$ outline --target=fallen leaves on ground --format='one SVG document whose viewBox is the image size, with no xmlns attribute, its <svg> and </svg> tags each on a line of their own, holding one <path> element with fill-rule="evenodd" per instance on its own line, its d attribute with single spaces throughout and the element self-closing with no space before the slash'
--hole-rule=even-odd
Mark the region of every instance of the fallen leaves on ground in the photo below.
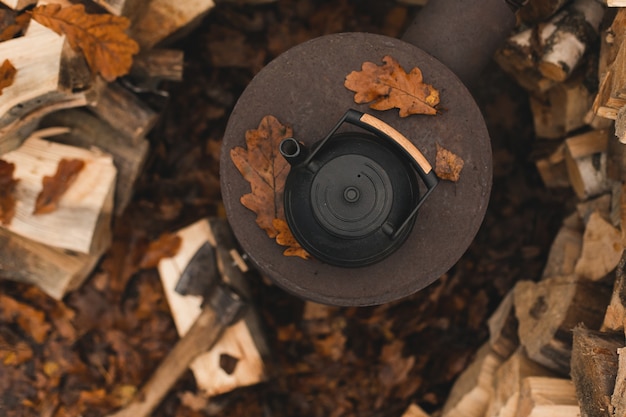
<svg viewBox="0 0 626 417">
<path fill-rule="evenodd" d="M 287 256 L 299 256 L 306 259 L 308 255 L 297 243 L 286 224 L 283 202 L 283 198 L 285 182 L 290 169 L 288 162 L 280 155 L 279 144 L 283 139 L 292 137 L 293 133 L 291 128 L 281 124 L 274 116 L 268 115 L 262 119 L 257 129 L 247 130 L 246 135 L 246 149 L 239 147 L 233 148 L 230 152 L 231 159 L 241 174 L 250 184 L 252 192 L 242 196 L 240 201 L 244 206 L 257 214 L 256 222 L 267 234 L 271 238 L 276 238 L 278 244 L 290 247 L 283 253 Z"/>
<path fill-rule="evenodd" d="M 31 337 L 35 342 L 40 344 L 45 342 L 48 333 L 51 329 L 51 325 L 48 322 L 43 312 L 28 305 L 20 302 L 3 294 L 0 294 L 0 317 L 2 322 L 7 323 L 15 321 L 23 331 Z"/>
<path fill-rule="evenodd" d="M 438 113 L 436 107 L 439 103 L 439 92 L 431 85 L 424 83 L 422 72 L 419 68 L 415 67 L 408 74 L 403 68 L 392 56 L 385 56 L 383 60 L 384 64 L 379 66 L 371 62 L 363 62 L 361 71 L 353 71 L 346 77 L 344 86 L 355 93 L 354 100 L 357 104 L 371 103 L 370 108 L 377 110 L 387 110 L 398 107 L 400 117 L 406 117 L 412 114 L 419 114 L 434 115 Z"/>
<path fill-rule="evenodd" d="M 452 152 L 441 146 L 437 142 L 436 146 L 437 150 L 435 172 L 440 179 L 456 182 L 459 180 L 461 171 L 463 169 L 464 163 L 462 158 Z"/>
<path fill-rule="evenodd" d="M 39 5 L 32 10 L 32 16 L 36 21 L 60 34 L 66 36 L 72 48 L 83 53 L 89 66 L 94 73 L 98 73 L 106 80 L 110 82 L 123 75 L 128 73 L 132 65 L 132 56 L 139 52 L 139 45 L 124 32 L 131 22 L 125 17 L 108 14 L 87 14 L 83 5 L 78 4 L 66 7 L 56 4 Z"/>
<path fill-rule="evenodd" d="M 9 225 L 15 213 L 15 206 L 16 202 L 14 194 L 15 187 L 18 182 L 19 181 L 13 178 L 15 167 L 15 165 L 0 159 L 0 224 L 5 225 Z"/>
<path fill-rule="evenodd" d="M 16 69 L 8 59 L 5 59 L 0 67 L 0 95 L 2 95 L 2 90 L 12 85 L 17 71 Z"/>
<path fill-rule="evenodd" d="M 175 256 L 178 252 L 182 243 L 182 239 L 178 235 L 171 233 L 164 233 L 156 240 L 151 242 L 138 265 L 142 269 L 156 268 L 161 259 Z"/>
<path fill-rule="evenodd" d="M 53 176 L 44 176 L 42 180 L 43 189 L 37 196 L 33 214 L 43 214 L 50 213 L 56 210 L 59 202 L 62 197 L 75 181 L 79 174 L 85 166 L 85 161 L 78 159 L 60 159 L 56 172 Z"/>
</svg>

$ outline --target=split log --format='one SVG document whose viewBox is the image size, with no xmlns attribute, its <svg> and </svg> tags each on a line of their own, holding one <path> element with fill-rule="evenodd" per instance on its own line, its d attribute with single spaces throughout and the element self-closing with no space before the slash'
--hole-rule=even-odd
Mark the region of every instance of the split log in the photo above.
<svg viewBox="0 0 626 417">
<path fill-rule="evenodd" d="M 574 328 L 571 367 L 571 375 L 580 404 L 582 414 L 588 417 L 613 417 L 611 402 L 611 396 L 614 391 L 617 376 L 618 358 L 617 349 L 625 345 L 624 333 L 618 335 L 593 331 L 587 329 L 582 326 Z"/>
<path fill-rule="evenodd" d="M 131 199 L 135 182 L 140 174 L 145 162 L 150 145 L 146 139 L 141 139 L 134 144 L 129 139 L 122 135 L 108 124 L 83 109 L 71 109 L 50 114 L 41 121 L 40 126 L 44 127 L 63 126 L 69 128 L 69 132 L 53 137 L 52 141 L 89 149 L 95 146 L 112 155 L 114 164 L 118 171 L 116 181 L 114 202 L 116 215 L 122 214 Z"/>
<path fill-rule="evenodd" d="M 214 5 L 214 0 L 188 0 L 184 1 L 166 0 L 152 0 L 142 12 L 130 29 L 130 36 L 138 42 L 142 50 L 149 50 L 158 44 L 162 44 L 166 40 L 170 41 L 177 37 L 181 37 L 196 26 Z"/>
<path fill-rule="evenodd" d="M 518 324 L 515 314 L 513 299 L 513 293 L 511 290 L 502 301 L 496 310 L 488 320 L 489 334 L 490 334 L 489 343 L 492 349 L 503 358 L 507 358 L 519 347 Z"/>
<path fill-rule="evenodd" d="M 523 348 L 518 348 L 515 353 L 500 366 L 496 372 L 494 380 L 495 391 L 487 413 L 485 417 L 514 417 L 518 407 L 520 392 L 522 388 L 522 381 L 526 378 L 532 376 L 543 376 L 554 377 L 556 376 L 553 372 L 529 359 Z"/>
<path fill-rule="evenodd" d="M 156 112 L 139 99 L 136 95 L 117 83 L 109 83 L 101 92 L 97 102 L 90 106 L 90 109 L 101 119 L 117 130 L 123 135 L 130 139 L 132 144 L 140 144 L 156 122 L 158 116 Z"/>
<path fill-rule="evenodd" d="M 618 349 L 618 369 L 614 392 L 612 393 L 611 404 L 615 416 L 617 417 L 626 415 L 626 348 Z"/>
<path fill-rule="evenodd" d="M 548 368 L 565 375 L 569 374 L 572 342 L 572 331 L 580 322 L 593 329 L 600 328 L 610 297 L 610 289 L 600 283 L 583 280 L 573 276 L 559 276 L 545 279 L 537 283 L 529 281 L 519 281 L 514 288 L 515 311 L 519 322 L 519 335 L 521 344 L 531 359 Z"/>
<path fill-rule="evenodd" d="M 602 40 L 599 68 L 599 74 L 600 80 L 598 92 L 593 104 L 592 108 L 595 114 L 602 117 L 615 120 L 620 109 L 626 105 L 626 45 L 623 43 L 626 36 L 626 11 L 619 9 L 611 26 L 605 33 Z"/>
<path fill-rule="evenodd" d="M 135 86 L 142 91 L 158 91 L 160 84 L 164 81 L 170 81 L 179 82 L 183 80 L 184 57 L 184 52 L 176 49 L 170 49 L 158 48 L 143 52 L 134 57 L 130 75 Z"/>
<path fill-rule="evenodd" d="M 12 9 L 17 10 L 21 10 L 31 5 L 35 4 L 38 0 L 0 0 L 0 2 L 4 4 Z"/>
<path fill-rule="evenodd" d="M 0 99 L 0 154 L 7 152 L 19 146 L 26 136 L 22 135 L 35 127 L 37 121 L 48 113 L 59 109 L 86 105 L 95 99 L 94 85 L 91 74 L 83 57 L 73 51 L 64 37 L 32 20 L 26 35 L 0 43 L 0 56 L 9 60 L 17 70 L 13 84 L 3 89 Z"/>
<path fill-rule="evenodd" d="M 626 263 L 626 256 L 622 256 L 615 273 L 615 278 L 613 290 L 610 302 L 607 308 L 601 329 L 603 331 L 626 331 L 626 274 L 624 270 Z"/>
<path fill-rule="evenodd" d="M 621 232 L 615 228 L 597 212 L 593 212 L 590 217 L 584 233 L 582 251 L 581 256 L 576 265 L 575 273 L 580 276 L 595 281 L 602 279 L 610 272 L 615 269 L 621 259 L 624 248 L 621 242 Z"/>
<path fill-rule="evenodd" d="M 12 280 L 38 286 L 44 292 L 54 299 L 61 300 L 66 293 L 79 287 L 91 272 L 100 258 L 96 255 L 89 255 L 57 248 L 39 243 L 12 233 L 5 229 L 0 228 L 0 274 L 0 279 Z"/>
<path fill-rule="evenodd" d="M 16 167 L 14 177 L 20 180 L 16 187 L 16 214 L 11 223 L 0 228 L 0 239 L 3 249 L 0 253 L 0 277 L 36 285 L 53 298 L 60 299 L 69 291 L 75 289 L 84 281 L 95 266 L 99 258 L 109 246 L 111 238 L 110 224 L 113 210 L 113 195 L 116 172 L 110 157 L 95 149 L 89 151 L 42 140 L 34 136 L 30 138 L 19 148 L 2 156 L 4 160 L 14 163 Z M 76 180 L 59 201 L 57 211 L 47 214 L 33 215 L 34 202 L 40 190 L 43 176 L 54 174 L 61 158 L 75 158 L 83 160 L 86 164 Z"/>
<path fill-rule="evenodd" d="M 201 355 L 194 360 L 190 367 L 195 377 L 198 387 L 208 396 L 218 395 L 240 387 L 258 383 L 266 379 L 263 358 L 269 354 L 255 311 L 250 308 L 243 320 L 230 327 L 210 351 Z M 225 236 L 224 231 L 227 227 L 224 221 L 214 220 L 202 220 L 176 233 L 182 240 L 181 247 L 174 257 L 162 260 L 158 267 L 166 296 L 168 300 L 175 324 L 180 335 L 184 335 L 196 320 L 202 310 L 202 297 L 194 295 L 181 295 L 175 290 L 182 273 L 198 249 L 208 242 L 214 247 L 219 247 L 222 254 L 221 260 L 218 252 L 218 263 L 225 281 L 239 289 L 245 287 L 245 279 L 239 269 L 233 265 L 234 261 L 230 253 L 234 246 L 232 237 Z M 224 367 L 224 358 L 235 364 Z"/>
<path fill-rule="evenodd" d="M 585 118 L 594 101 L 594 96 L 583 81 L 584 73 L 578 73 L 578 75 L 569 79 L 565 82 L 557 84 L 544 93 L 535 93 L 530 96 L 530 104 L 533 115 L 533 121 L 536 135 L 541 138 L 558 139 L 586 124 Z"/>
<path fill-rule="evenodd" d="M 568 175 L 565 160 L 565 148 L 564 144 L 561 144 L 548 157 L 537 160 L 535 163 L 537 170 L 541 177 L 544 184 L 547 188 L 552 188 L 567 187 L 571 186 Z"/>
<path fill-rule="evenodd" d="M 583 232 L 583 224 L 576 212 L 567 218 L 563 223 L 552 244 L 549 252 L 547 261 L 542 274 L 542 278 L 548 278 L 556 276 L 565 276 L 573 274 L 582 250 Z"/>
<path fill-rule="evenodd" d="M 479 349 L 474 360 L 470 366 L 462 373 L 454 384 L 442 412 L 442 417 L 482 417 L 487 410 L 493 391 L 493 381 L 496 369 L 502 364 L 503 358 L 493 351 L 490 346 L 487 344 Z"/>
<path fill-rule="evenodd" d="M 608 130 L 598 130 L 571 137 L 565 141 L 566 147 L 566 163 L 571 184 L 578 197 L 582 200 L 610 191 L 611 185 L 607 178 L 607 152 L 608 141 L 610 134 Z"/>
<path fill-rule="evenodd" d="M 18 149 L 3 155 L 1 158 L 16 165 L 14 177 L 19 179 L 16 189 L 16 213 L 10 224 L 2 226 L 9 231 L 37 242 L 85 254 L 100 254 L 107 248 L 110 242 L 110 224 L 113 207 L 113 200 L 116 171 L 111 157 L 97 149 L 87 150 L 43 140 L 36 134 L 32 136 Z M 55 211 L 44 214 L 33 214 L 37 196 L 42 187 L 42 177 L 53 176 L 60 161 L 64 159 L 81 159 L 85 164 L 72 185 L 62 196 Z"/>
<path fill-rule="evenodd" d="M 547 377 L 529 377 L 523 380 L 516 417 L 580 417 L 581 414 L 574 386 L 571 380 Z"/>
</svg>

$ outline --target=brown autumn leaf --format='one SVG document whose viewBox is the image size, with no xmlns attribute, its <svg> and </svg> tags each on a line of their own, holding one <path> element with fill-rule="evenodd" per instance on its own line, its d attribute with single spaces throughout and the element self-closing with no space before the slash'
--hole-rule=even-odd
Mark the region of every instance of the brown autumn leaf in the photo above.
<svg viewBox="0 0 626 417">
<path fill-rule="evenodd" d="M 53 212 L 57 209 L 58 203 L 64 194 L 72 185 L 85 165 L 85 161 L 78 159 L 60 159 L 56 172 L 53 176 L 44 176 L 42 180 L 42 189 L 36 199 L 33 214 L 44 214 Z"/>
<path fill-rule="evenodd" d="M 285 219 L 273 219 L 273 225 L 278 233 L 276 236 L 276 241 L 279 245 L 287 247 L 283 253 L 286 256 L 296 256 L 305 259 L 309 259 L 310 257 L 309 253 L 303 248 L 302 248 L 293 235 Z"/>
<path fill-rule="evenodd" d="M 435 172 L 440 179 L 456 182 L 459 180 L 461 171 L 464 165 L 464 162 L 462 158 L 441 146 L 437 142 L 436 146 L 437 150 Z"/>
<path fill-rule="evenodd" d="M 275 238 L 279 245 L 289 247 L 282 253 L 286 256 L 298 256 L 304 259 L 308 259 L 309 255 L 296 241 L 286 223 L 283 202 L 283 197 L 285 182 L 291 166 L 279 153 L 279 145 L 282 140 L 293 135 L 292 129 L 281 124 L 274 116 L 268 115 L 262 119 L 257 129 L 246 131 L 246 149 L 237 146 L 231 150 L 230 155 L 233 162 L 246 181 L 250 183 L 252 192 L 241 197 L 240 201 L 244 206 L 257 214 L 256 223 L 267 233 L 270 238 Z"/>
<path fill-rule="evenodd" d="M 230 152 L 231 159 L 244 178 L 250 183 L 252 192 L 241 197 L 241 202 L 244 206 L 257 214 L 256 223 L 266 232 L 271 239 L 279 235 L 273 224 L 273 219 L 285 219 L 283 203 L 283 196 L 285 181 L 290 169 L 288 162 L 278 152 L 280 142 L 284 139 L 292 136 L 292 128 L 283 125 L 272 115 L 263 117 L 257 129 L 246 131 L 246 149 L 239 147 L 233 148 Z"/>
<path fill-rule="evenodd" d="M 38 310 L 25 303 L 16 300 L 4 294 L 0 294 L 0 320 L 5 323 L 15 323 L 37 343 L 42 344 L 45 340 L 52 327 L 48 322 L 43 311 Z"/>
<path fill-rule="evenodd" d="M 66 36 L 72 48 L 83 53 L 89 66 L 94 73 L 98 73 L 106 80 L 110 82 L 123 75 L 128 73 L 132 65 L 132 56 L 139 52 L 139 45 L 124 32 L 131 22 L 125 17 L 108 14 L 90 14 L 86 13 L 83 5 L 77 4 L 66 7 L 56 4 L 39 5 L 32 10 L 32 16 L 36 21 L 60 34 Z"/>
<path fill-rule="evenodd" d="M 19 181 L 13 178 L 15 168 L 15 164 L 0 159 L 0 224 L 5 225 L 9 225 L 15 213 L 16 200 L 14 195 L 15 187 L 18 182 Z"/>
<path fill-rule="evenodd" d="M 358 104 L 370 103 L 370 108 L 377 110 L 387 110 L 398 107 L 400 117 L 406 117 L 412 114 L 419 114 L 434 115 L 438 113 L 436 107 L 439 103 L 439 92 L 431 85 L 424 83 L 421 70 L 415 66 L 408 74 L 392 56 L 385 56 L 383 60 L 384 64 L 379 66 L 371 62 L 363 62 L 361 71 L 353 71 L 346 77 L 344 85 L 348 89 L 355 92 L 354 101 Z"/>
<path fill-rule="evenodd" d="M 0 67 L 0 95 L 2 95 L 2 91 L 3 89 L 12 85 L 17 71 L 16 69 L 8 59 L 5 59 Z"/>
<path fill-rule="evenodd" d="M 175 256 L 178 252 L 182 243 L 182 239 L 178 235 L 171 233 L 163 233 L 157 240 L 150 242 L 147 249 L 139 263 L 139 268 L 143 269 L 156 268 L 161 259 Z"/>
</svg>

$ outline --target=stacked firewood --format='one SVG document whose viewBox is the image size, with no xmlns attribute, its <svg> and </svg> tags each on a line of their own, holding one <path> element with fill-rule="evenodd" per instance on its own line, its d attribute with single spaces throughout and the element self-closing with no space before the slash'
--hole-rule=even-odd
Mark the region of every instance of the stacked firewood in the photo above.
<svg viewBox="0 0 626 417">
<path fill-rule="evenodd" d="M 111 243 L 111 219 L 124 211 L 132 195 L 133 185 L 143 166 L 149 147 L 146 136 L 157 121 L 159 111 L 151 107 L 138 96 L 138 92 L 164 94 L 159 89 L 162 81 L 181 81 L 183 73 L 183 51 L 163 48 L 162 44 L 185 31 L 214 5 L 212 0 L 188 2 L 114 0 L 82 1 L 87 14 L 121 16 L 129 20 L 127 34 L 139 44 L 128 74 L 113 81 L 107 81 L 94 70 L 69 38 L 31 18 L 21 36 L 9 36 L 0 42 L 0 57 L 15 68 L 14 80 L 0 91 L 0 158 L 7 170 L 13 170 L 12 195 L 16 201 L 11 214 L 3 217 L 0 209 L 0 277 L 34 284 L 58 300 L 84 281 Z M 61 161 L 69 158 L 84 161 L 84 166 L 62 195 L 53 211 L 43 214 L 32 209 L 45 177 L 52 178 Z M 55 3 L 66 9 L 74 4 L 64 0 L 0 0 L 0 32 L 29 15 L 33 7 Z"/>
<path fill-rule="evenodd" d="M 498 53 L 496 59 L 529 93 L 538 143 L 553 142 L 553 152 L 535 163 L 547 187 L 570 187 L 574 190 L 576 211 L 565 219 L 554 241 L 541 280 L 520 281 L 508 294 L 489 321 L 490 339 L 477 353 L 473 362 L 458 378 L 442 411 L 444 417 L 466 416 L 471 417 L 584 416 L 622 417 L 626 415 L 626 254 L 626 228 L 623 223 L 626 215 L 626 166 L 624 143 L 626 72 L 626 9 L 608 9 L 595 0 L 531 2 L 518 16 L 524 23 Z M 405 415 L 423 416 L 422 411 L 412 408 Z M 609 0 L 608 6 L 622 6 L 626 4 Z M 599 63 L 593 53 L 599 50 Z"/>
</svg>

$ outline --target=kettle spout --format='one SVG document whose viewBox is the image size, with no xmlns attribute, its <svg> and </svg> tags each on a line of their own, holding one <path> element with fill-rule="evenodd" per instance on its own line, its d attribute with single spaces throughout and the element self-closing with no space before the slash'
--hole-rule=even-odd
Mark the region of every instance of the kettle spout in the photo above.
<svg viewBox="0 0 626 417">
<path fill-rule="evenodd" d="M 306 147 L 293 138 L 287 138 L 282 140 L 279 146 L 279 150 L 281 154 L 287 161 L 291 166 L 296 166 L 300 164 L 305 161 L 308 155 L 308 151 Z"/>
</svg>

